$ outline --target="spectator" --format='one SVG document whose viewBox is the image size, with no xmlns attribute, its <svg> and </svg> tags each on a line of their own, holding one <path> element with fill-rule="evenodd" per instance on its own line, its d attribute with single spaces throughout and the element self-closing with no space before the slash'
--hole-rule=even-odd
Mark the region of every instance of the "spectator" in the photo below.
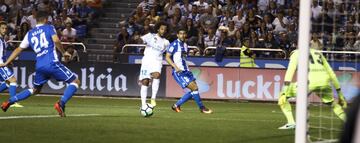
<svg viewBox="0 0 360 143">
<path fill-rule="evenodd" d="M 135 23 L 135 20 L 133 16 L 130 16 L 128 20 L 128 24 L 126 25 L 127 31 L 130 36 L 133 36 L 135 32 L 140 32 L 141 30 L 141 26 Z"/>
<path fill-rule="evenodd" d="M 73 45 L 68 45 L 65 53 L 63 57 L 62 56 L 62 61 L 65 62 L 69 63 L 78 62 L 80 61 L 80 58 L 77 51 L 75 50 Z"/>
<path fill-rule="evenodd" d="M 181 8 L 181 11 L 183 16 L 187 16 L 191 13 L 192 9 L 192 5 L 189 3 L 189 0 L 183 0 L 183 3 L 180 8 Z"/>
<path fill-rule="evenodd" d="M 141 7 L 144 11 L 148 11 L 153 8 L 153 4 L 150 2 L 148 1 L 150 0 L 145 0 L 141 2 L 138 6 L 139 7 Z"/>
<path fill-rule="evenodd" d="M 277 42 L 274 38 L 273 34 L 270 32 L 266 34 L 268 35 L 267 36 L 264 42 L 264 44 L 265 48 L 270 49 L 275 49 L 279 48 L 279 44 Z M 260 56 L 264 58 L 275 57 L 274 53 L 268 52 L 262 52 L 264 53 Z"/>
<path fill-rule="evenodd" d="M 222 9 L 224 11 L 228 10 L 232 11 L 236 11 L 237 10 L 233 0 L 226 0 L 226 5 L 223 6 Z"/>
<path fill-rule="evenodd" d="M 314 22 L 320 22 L 318 21 L 320 16 L 321 16 L 322 8 L 323 7 L 318 4 L 318 0 L 312 0 L 311 11 L 312 11 L 312 15 L 311 17 L 313 21 L 314 19 Z"/>
<path fill-rule="evenodd" d="M 217 0 L 213 0 L 212 3 L 212 5 L 211 5 L 213 9 L 212 14 L 212 15 L 216 16 L 214 15 L 217 15 L 217 12 L 222 9 L 222 5 L 218 3 L 220 2 Z"/>
<path fill-rule="evenodd" d="M 16 16 L 15 18 L 14 16 L 14 21 L 17 27 L 21 27 L 20 26 L 23 22 L 27 22 L 27 16 L 24 15 L 24 11 L 22 10 L 18 10 Z"/>
<path fill-rule="evenodd" d="M 32 9 L 30 17 L 29 15 L 28 18 L 27 17 L 29 23 L 30 23 L 31 28 L 34 28 L 35 27 L 37 22 L 35 16 L 36 18 L 37 10 L 38 9 Z"/>
<path fill-rule="evenodd" d="M 246 17 L 244 17 L 243 10 L 238 10 L 237 13 L 238 14 L 231 19 L 235 22 L 235 24 L 236 28 L 240 28 L 241 29 L 243 24 L 246 22 Z"/>
<path fill-rule="evenodd" d="M 242 42 L 243 38 L 241 34 L 243 33 L 239 30 L 237 30 L 235 34 L 235 45 L 233 46 L 237 47 L 241 47 L 242 46 Z"/>
<path fill-rule="evenodd" d="M 219 39 L 218 38 L 215 34 L 215 30 L 211 28 L 207 31 L 208 34 L 209 35 L 205 36 L 204 40 L 204 44 L 205 48 L 210 47 L 216 47 L 218 44 Z M 207 51 L 208 52 L 204 54 L 208 56 L 210 55 L 213 55 L 215 51 L 212 50 L 210 51 L 211 50 Z"/>
<path fill-rule="evenodd" d="M 198 21 L 200 20 L 200 13 L 199 15 L 197 6 L 193 5 L 192 8 L 191 12 L 188 16 L 188 18 L 192 19 L 194 24 L 194 25 L 198 25 Z"/>
<path fill-rule="evenodd" d="M 259 24 L 258 18 L 255 16 L 255 14 L 253 10 L 249 10 L 248 12 L 248 16 L 246 17 L 246 21 L 250 24 L 250 28 L 254 30 L 258 28 L 256 27 L 259 27 L 258 23 Z"/>
<path fill-rule="evenodd" d="M 221 30 L 220 34 L 221 32 L 220 37 L 218 43 L 216 46 L 219 46 L 220 45 L 224 47 L 230 47 L 234 46 L 235 42 L 235 40 L 227 36 L 227 30 Z"/>
<path fill-rule="evenodd" d="M 282 32 L 280 33 L 279 34 L 278 42 L 279 44 L 279 48 L 280 48 L 287 52 L 287 55 L 290 55 L 291 51 L 295 49 L 290 49 L 291 47 L 290 43 L 292 43 L 288 40 L 288 36 L 286 32 Z M 279 57 L 283 55 L 278 55 L 277 53 L 276 57 L 280 58 L 282 57 Z"/>
<path fill-rule="evenodd" d="M 154 25 L 160 21 L 160 17 L 157 15 L 156 8 L 155 10 L 154 8 L 150 10 L 150 13 L 148 17 L 146 18 L 150 19 L 150 24 Z"/>
<path fill-rule="evenodd" d="M 122 47 L 126 44 L 132 43 L 131 42 L 131 38 L 129 34 L 126 29 L 126 27 L 120 27 L 120 31 L 117 35 L 116 41 L 114 45 L 114 48 L 113 53 L 116 54 L 120 53 L 122 49 Z M 129 49 L 125 49 L 127 50 L 123 52 L 126 53 L 131 53 L 134 51 L 126 51 Z M 115 60 L 118 57 L 114 55 Z"/>
<path fill-rule="evenodd" d="M 259 48 L 260 46 L 259 45 L 258 38 L 259 40 L 257 33 L 253 30 L 252 29 L 250 36 L 249 44 L 248 47 L 251 48 Z"/>
<path fill-rule="evenodd" d="M 23 9 L 24 13 L 30 13 L 33 8 L 33 6 L 30 2 L 29 0 L 22 0 L 21 7 L 22 5 L 22 11 Z"/>
<path fill-rule="evenodd" d="M 267 9 L 268 10 L 270 2 L 270 0 L 258 0 L 257 4 L 259 12 L 261 13 L 259 14 L 263 14 L 266 13 Z"/>
<path fill-rule="evenodd" d="M 274 26 L 275 27 L 274 32 L 278 33 L 281 32 L 285 32 L 286 30 L 286 28 L 289 23 L 288 19 L 284 17 L 284 16 L 283 12 L 279 12 L 277 15 L 277 16 L 273 22 L 272 23 Z"/>
<path fill-rule="evenodd" d="M 209 5 L 206 1 L 205 3 L 205 0 L 198 0 L 199 1 L 195 1 L 193 4 L 197 6 L 200 13 L 200 14 L 205 13 L 206 13 L 207 9 L 208 11 Z"/>
<path fill-rule="evenodd" d="M 229 21 L 229 25 L 227 33 L 228 38 L 229 37 L 235 37 L 236 30 L 237 32 L 238 30 L 235 26 L 235 22 L 233 21 Z"/>
<path fill-rule="evenodd" d="M 78 23 L 79 21 L 79 25 L 86 25 L 90 26 L 91 25 L 87 25 L 92 21 L 93 17 L 93 11 L 88 5 L 87 7 L 87 2 L 85 1 L 81 3 L 80 6 L 76 7 L 76 11 L 77 21 Z M 78 24 L 74 24 L 77 25 L 78 25 Z"/>
<path fill-rule="evenodd" d="M 196 42 L 198 38 L 197 35 L 198 37 L 198 30 L 194 27 L 192 19 L 188 18 L 186 21 L 186 26 L 185 28 L 187 32 L 187 43 L 190 45 L 196 45 Z"/>
<path fill-rule="evenodd" d="M 310 42 L 310 48 L 312 48 L 318 50 L 322 50 L 323 49 L 323 45 L 321 40 L 319 40 L 319 35 L 316 33 L 312 33 L 312 38 Z"/>
<path fill-rule="evenodd" d="M 72 29 L 72 24 L 71 22 L 67 22 L 66 24 L 66 28 L 62 31 L 62 38 L 61 40 L 65 42 L 75 42 L 76 40 L 76 31 L 73 27 Z"/>
<path fill-rule="evenodd" d="M 6 4 L 4 0 L 0 0 L 0 14 L 1 18 L 0 19 L 5 20 L 6 21 L 9 16 L 10 7 Z"/>
<path fill-rule="evenodd" d="M 275 17 L 277 15 L 278 11 L 277 5 L 276 2 L 272 1 L 270 1 L 270 4 L 268 12 L 270 13 L 272 17 Z"/>
<path fill-rule="evenodd" d="M 242 28 L 241 32 L 242 32 L 243 37 L 250 37 L 251 31 L 250 26 L 248 22 L 245 22 L 243 27 Z"/>
<path fill-rule="evenodd" d="M 206 31 L 209 29 L 213 29 L 216 28 L 218 22 L 217 18 L 212 15 L 211 16 L 212 10 L 212 8 L 210 7 L 208 8 L 206 13 L 202 14 L 199 21 L 202 28 Z"/>
<path fill-rule="evenodd" d="M 136 11 L 133 17 L 134 17 L 135 23 L 140 24 L 138 25 L 143 25 L 144 23 L 144 21 L 147 16 L 144 12 L 142 8 L 143 7 L 137 7 Z"/>
<path fill-rule="evenodd" d="M 170 0 L 169 3 L 166 4 L 164 8 L 164 12 L 168 14 L 166 15 L 170 17 L 175 13 L 175 11 L 178 7 L 180 10 L 180 5 L 178 3 L 177 4 L 175 0 Z"/>
<path fill-rule="evenodd" d="M 25 22 L 21 24 L 19 28 L 18 26 L 17 33 L 17 35 L 15 39 L 18 40 L 23 40 L 23 39 L 28 31 L 31 29 L 30 24 L 27 22 Z"/>
<path fill-rule="evenodd" d="M 22 6 L 21 5 L 18 1 L 19 0 L 11 0 L 9 6 L 10 11 L 9 12 L 9 16 L 12 17 L 16 17 L 19 10 L 21 10 Z"/>
<path fill-rule="evenodd" d="M 223 26 L 228 27 L 228 24 L 231 19 L 232 21 L 232 14 L 230 10 L 228 10 L 224 12 L 220 19 L 218 27 L 219 26 Z"/>
</svg>

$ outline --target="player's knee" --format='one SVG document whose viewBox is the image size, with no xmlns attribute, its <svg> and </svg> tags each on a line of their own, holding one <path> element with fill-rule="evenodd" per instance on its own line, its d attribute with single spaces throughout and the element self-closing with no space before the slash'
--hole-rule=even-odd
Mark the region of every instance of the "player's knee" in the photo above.
<svg viewBox="0 0 360 143">
<path fill-rule="evenodd" d="M 72 83 L 76 84 L 78 87 L 79 87 L 81 83 L 79 79 L 75 79 Z"/>
<path fill-rule="evenodd" d="M 149 86 L 149 79 L 144 79 L 141 81 L 142 85 L 147 86 Z"/>
<path fill-rule="evenodd" d="M 36 94 L 40 93 L 41 89 L 42 88 L 33 88 L 32 90 L 32 94 L 36 95 Z M 30 90 L 30 92 L 31 92 L 31 91 Z"/>
<path fill-rule="evenodd" d="M 17 81 L 15 77 L 12 77 L 6 81 L 8 84 L 12 83 L 16 83 Z"/>
<path fill-rule="evenodd" d="M 161 74 L 157 72 L 151 74 L 152 76 L 152 78 L 157 79 L 159 79 Z"/>
<path fill-rule="evenodd" d="M 278 100 L 278 105 L 282 106 L 283 105 L 287 102 L 287 97 L 283 94 L 279 94 L 281 95 Z"/>
<path fill-rule="evenodd" d="M 194 81 L 192 82 L 188 85 L 188 88 L 192 91 L 198 91 L 198 86 L 197 85 Z"/>
</svg>

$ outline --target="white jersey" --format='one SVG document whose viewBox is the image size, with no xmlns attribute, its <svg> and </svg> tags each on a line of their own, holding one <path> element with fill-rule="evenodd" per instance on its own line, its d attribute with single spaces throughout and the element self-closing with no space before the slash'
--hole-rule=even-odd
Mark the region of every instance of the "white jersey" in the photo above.
<svg viewBox="0 0 360 143">
<path fill-rule="evenodd" d="M 188 49 L 188 47 L 186 43 L 182 42 L 178 39 L 176 40 L 170 44 L 170 46 L 167 51 L 168 54 L 169 52 L 172 56 L 171 55 L 171 59 L 178 68 L 183 71 L 189 71 L 188 66 L 186 62 L 187 53 Z"/>
<path fill-rule="evenodd" d="M 159 34 L 149 33 L 141 37 L 141 38 L 144 42 L 146 44 L 146 48 L 145 48 L 143 60 L 155 60 L 162 61 L 163 57 L 163 53 L 164 53 L 166 49 L 169 45 L 170 44 L 168 40 L 159 36 L 157 35 Z"/>
<path fill-rule="evenodd" d="M 2 37 L 0 37 L 0 62 L 2 65 L 5 61 L 5 56 L 7 45 L 7 44 L 4 38 Z"/>
</svg>

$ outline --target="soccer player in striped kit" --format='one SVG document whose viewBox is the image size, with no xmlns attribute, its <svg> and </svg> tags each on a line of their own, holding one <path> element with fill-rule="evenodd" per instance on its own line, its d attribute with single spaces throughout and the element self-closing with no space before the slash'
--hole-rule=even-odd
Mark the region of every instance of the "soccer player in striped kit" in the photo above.
<svg viewBox="0 0 360 143">
<path fill-rule="evenodd" d="M 16 95 L 17 80 L 16 79 L 12 70 L 9 68 L 5 66 L 0 68 L 0 83 L 1 81 L 0 88 L 0 92 L 2 92 L 7 89 L 9 89 L 9 93 L 10 97 L 12 97 Z M 6 42 L 5 37 L 7 33 L 7 27 L 8 27 L 6 22 L 0 22 L 0 63 L 4 63 L 6 60 L 5 55 L 7 47 L 7 43 Z M 15 103 L 10 106 L 12 107 L 24 107 L 18 103 Z"/>
<path fill-rule="evenodd" d="M 173 76 L 176 81 L 183 89 L 186 88 L 190 89 L 190 91 L 184 94 L 171 108 L 176 112 L 181 112 L 181 110 L 180 106 L 190 99 L 193 98 L 197 104 L 200 110 L 200 112 L 204 113 L 209 114 L 213 112 L 212 110 L 205 107 L 202 102 L 199 94 L 198 87 L 195 81 L 196 80 L 192 73 L 189 69 L 187 64 L 186 63 L 187 52 L 188 52 L 186 41 L 186 30 L 184 29 L 179 29 L 177 33 L 177 35 L 178 39 L 171 43 L 168 49 L 167 50 L 166 56 L 166 60 L 172 67 L 173 68 L 172 73 Z"/>
</svg>

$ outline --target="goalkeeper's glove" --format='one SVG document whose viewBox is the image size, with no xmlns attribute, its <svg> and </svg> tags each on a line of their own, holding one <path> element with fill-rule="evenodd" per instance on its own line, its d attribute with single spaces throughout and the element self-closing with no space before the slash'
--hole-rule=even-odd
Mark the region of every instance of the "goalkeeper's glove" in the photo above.
<svg viewBox="0 0 360 143">
<path fill-rule="evenodd" d="M 337 93 L 339 98 L 338 101 L 338 102 L 344 109 L 347 108 L 347 102 L 342 92 L 341 93 L 341 89 L 337 89 Z"/>
</svg>

